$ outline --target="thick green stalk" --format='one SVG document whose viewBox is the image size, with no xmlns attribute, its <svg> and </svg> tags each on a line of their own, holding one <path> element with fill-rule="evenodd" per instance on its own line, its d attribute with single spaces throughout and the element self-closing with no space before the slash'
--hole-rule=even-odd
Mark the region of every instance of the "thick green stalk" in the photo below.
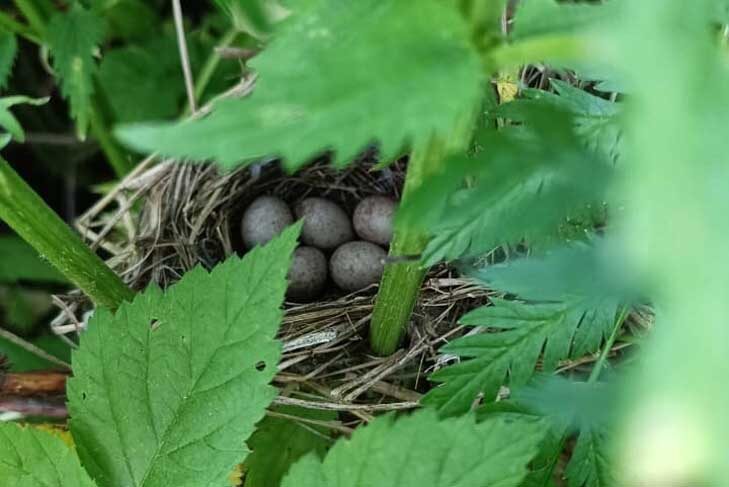
<svg viewBox="0 0 729 487">
<path fill-rule="evenodd" d="M 135 295 L 122 281 L 45 203 L 10 166 L 6 161 L 0 158 L 0 218 L 4 221 L 53 265 L 92 299 L 96 305 L 115 309 L 124 301 L 130 301 Z"/>
<path fill-rule="evenodd" d="M 428 240 L 427 235 L 420 229 L 399 226 L 395 228 L 395 233 L 390 249 L 391 262 L 386 266 L 377 297 L 370 328 L 370 343 L 373 350 L 380 355 L 389 355 L 395 351 L 405 330 L 418 297 L 421 284 L 427 269 L 423 267 L 419 260 L 411 261 L 412 256 L 420 256 Z M 419 188 L 426 176 L 438 169 L 447 151 L 446 145 L 442 140 L 433 138 L 429 144 L 415 149 L 409 161 L 402 201 L 406 201 L 409 195 Z"/>
</svg>

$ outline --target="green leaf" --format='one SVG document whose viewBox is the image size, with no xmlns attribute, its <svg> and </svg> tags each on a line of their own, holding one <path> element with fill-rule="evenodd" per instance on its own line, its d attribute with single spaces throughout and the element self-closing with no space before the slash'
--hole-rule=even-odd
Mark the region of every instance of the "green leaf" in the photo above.
<svg viewBox="0 0 729 487">
<path fill-rule="evenodd" d="M 55 14 L 50 20 L 47 30 L 47 40 L 53 60 L 53 67 L 60 81 L 61 91 L 70 104 L 71 115 L 76 122 L 77 132 L 81 139 L 85 138 L 91 114 L 91 98 L 94 92 L 94 75 L 97 68 L 93 56 L 94 51 L 103 39 L 104 33 L 104 24 L 103 19 L 76 3 L 68 12 Z"/>
<path fill-rule="evenodd" d="M 619 484 L 615 475 L 616 469 L 610 457 L 608 435 L 604 430 L 586 429 L 580 433 L 571 458 L 565 472 L 568 487 L 611 487 Z"/>
<path fill-rule="evenodd" d="M 527 258 L 516 259 L 503 263 L 483 266 L 476 269 L 464 268 L 465 273 L 479 281 L 489 288 L 505 290 L 526 300 L 537 301 L 567 301 L 578 300 L 584 303 L 590 301 L 599 302 L 606 296 L 623 301 L 634 301 L 639 295 L 638 278 L 628 264 L 626 256 L 619 253 L 621 249 L 612 238 L 594 237 L 587 241 L 572 242 L 541 254 L 535 253 Z"/>
<path fill-rule="evenodd" d="M 509 400 L 505 400 L 483 406 L 476 411 L 477 419 L 481 421 L 496 418 L 502 418 L 512 421 L 542 421 L 546 426 L 546 433 L 538 448 L 538 452 L 529 463 L 529 471 L 519 487 L 557 487 L 554 481 L 554 470 L 562 451 L 564 444 L 564 436 L 567 430 L 565 425 L 548 419 Z"/>
<path fill-rule="evenodd" d="M 621 139 L 622 133 L 618 119 L 621 113 L 621 105 L 593 95 L 560 80 L 553 79 L 549 81 L 557 93 L 534 89 L 524 90 L 525 99 L 520 99 L 498 107 L 491 115 L 495 117 L 504 117 L 516 121 L 525 121 L 528 117 L 532 106 L 541 104 L 563 110 L 573 116 L 573 124 L 576 134 L 588 149 L 604 155 L 613 161 L 617 160 L 621 151 Z M 524 107 L 528 108 L 524 114 Z"/>
<path fill-rule="evenodd" d="M 24 428 L 12 423 L 0 423 L 0 471 L 0 478 L 6 486 L 29 487 L 39 486 L 48 487 L 92 487 L 96 485 L 81 466 L 75 453 L 60 439 L 48 433 L 32 428 Z"/>
<path fill-rule="evenodd" d="M 485 63 L 494 71 L 526 64 L 541 62 L 547 62 L 554 66 L 594 61 L 596 56 L 592 45 L 605 26 L 615 15 L 614 1 L 597 4 L 558 2 L 554 0 L 525 0 L 518 3 L 519 7 L 515 13 L 514 28 L 510 36 L 512 42 L 502 44 L 486 54 Z"/>
<path fill-rule="evenodd" d="M 470 487 L 478 485 L 498 487 L 517 487 L 526 474 L 526 465 L 535 454 L 545 432 L 543 423 L 528 421 L 508 422 L 500 418 L 476 423 L 473 415 L 441 420 L 433 411 L 421 411 L 396 421 L 392 415 L 377 418 L 365 427 L 356 429 L 350 440 L 341 440 L 332 448 L 323 462 L 310 455 L 298 462 L 284 480 L 282 487 Z"/>
<path fill-rule="evenodd" d="M 432 236 L 423 255 L 425 265 L 431 265 L 440 261 L 482 255 L 500 245 L 516 243 L 524 239 L 532 246 L 550 244 L 561 240 L 560 232 L 566 223 L 585 221 L 587 226 L 597 217 L 609 183 L 613 177 L 614 169 L 607 159 L 583 144 L 574 127 L 574 116 L 551 105 L 521 105 L 525 113 L 529 112 L 526 125 L 499 130 L 487 129 L 478 134 L 476 141 L 479 150 L 471 157 L 463 155 L 452 157 L 439 173 L 430 176 L 408 201 L 399 216 L 406 224 L 424 228 Z M 463 181 L 470 178 L 471 187 L 463 189 Z"/>
<path fill-rule="evenodd" d="M 10 32 L 0 30 L 0 90 L 4 89 L 7 86 L 17 52 L 17 41 L 15 35 Z"/>
<path fill-rule="evenodd" d="M 131 45 L 111 50 L 106 53 L 100 67 L 99 78 L 104 87 L 117 121 L 122 122 L 135 122 L 155 118 L 173 117 L 178 113 L 181 100 L 184 96 L 184 84 L 182 80 L 176 41 L 169 35 L 147 40 L 143 46 Z"/>
<path fill-rule="evenodd" d="M 68 383 L 69 406 L 72 418 L 70 425 L 81 458 L 92 476 L 102 484 L 147 487 L 223 485 L 234 466 L 242 461 L 248 452 L 244 442 L 277 392 L 268 384 L 275 375 L 281 346 L 275 338 L 282 315 L 281 307 L 286 287 L 286 276 L 301 224 L 287 229 L 282 235 L 264 247 L 254 249 L 242 259 L 232 257 L 209 273 L 198 266 L 165 292 L 153 287 L 136 297 L 133 303 L 122 305 L 115 315 L 104 309 L 98 309 L 81 340 L 80 350 L 73 354 L 74 377 Z"/>
<path fill-rule="evenodd" d="M 297 422 L 293 419 L 267 416 L 258 426 L 255 432 L 247 443 L 252 451 L 246 461 L 245 487 L 279 487 L 282 479 L 292 465 L 300 458 L 310 452 L 315 452 L 318 457 L 323 457 L 331 443 L 328 431 L 320 426 L 315 426 Z M 323 421 L 330 421 L 336 419 L 336 413 L 329 411 L 321 411 L 290 407 L 280 407 L 273 411 L 301 418 Z"/>
<path fill-rule="evenodd" d="M 456 355 L 462 362 L 444 368 L 431 375 L 430 380 L 442 384 L 426 394 L 421 401 L 425 405 L 435 406 L 443 415 L 456 415 L 468 411 L 478 395 L 482 394 L 487 402 L 495 399 L 501 385 L 506 384 L 512 387 L 526 384 L 534 374 L 537 360 L 543 357 L 543 369 L 548 372 L 554 370 L 560 360 L 582 355 L 587 351 L 596 351 L 604 338 L 612 329 L 618 304 L 608 299 L 597 308 L 579 301 L 550 304 L 534 304 L 494 299 L 493 305 L 479 308 L 465 315 L 460 321 L 462 325 L 488 327 L 493 331 L 460 338 L 441 348 L 441 352 Z"/>
<path fill-rule="evenodd" d="M 124 127 L 118 132 L 121 139 L 137 149 L 199 160 L 213 158 L 225 167 L 269 155 L 282 156 L 289 169 L 301 166 L 309 158 L 326 150 L 333 151 L 338 164 L 345 164 L 370 143 L 380 142 L 383 160 L 389 160 L 408 144 L 423 144 L 435 133 L 445 134 L 471 120 L 481 96 L 483 77 L 478 55 L 470 45 L 468 28 L 453 5 L 443 1 L 365 0 L 354 2 L 321 0 L 307 3 L 285 23 L 266 50 L 251 63 L 258 72 L 258 86 L 251 98 L 221 101 L 211 115 L 201 120 L 177 124 L 143 124 Z"/>
<path fill-rule="evenodd" d="M 259 39 L 266 39 L 273 31 L 275 22 L 279 21 L 285 17 L 288 11 L 276 0 L 214 0 L 214 3 L 227 15 L 228 15 L 237 29 Z"/>
<path fill-rule="evenodd" d="M 0 283 L 5 284 L 13 284 L 21 281 L 42 282 L 63 284 L 68 283 L 66 279 L 47 262 L 41 258 L 33 248 L 18 237 L 10 236 L 1 236 L 0 241 Z M 0 99 L 0 108 L 2 105 L 2 99 Z"/>
<path fill-rule="evenodd" d="M 541 37 L 559 33 L 578 33 L 586 31 L 591 27 L 605 21 L 605 19 L 614 15 L 614 8 L 609 2 L 605 4 L 591 4 L 559 3 L 555 0 L 522 0 L 515 14 L 514 28 L 510 37 L 515 40 L 523 40 L 529 38 Z"/>
</svg>

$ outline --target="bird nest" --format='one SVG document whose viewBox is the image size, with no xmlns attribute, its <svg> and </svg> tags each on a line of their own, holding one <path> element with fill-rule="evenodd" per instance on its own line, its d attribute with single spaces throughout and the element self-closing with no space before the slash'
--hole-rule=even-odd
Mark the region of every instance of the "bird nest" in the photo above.
<svg viewBox="0 0 729 487">
<path fill-rule="evenodd" d="M 373 195 L 384 195 L 399 199 L 407 163 L 403 160 L 383 169 L 376 169 L 374 153 L 363 154 L 343 171 L 332 168 L 323 157 L 294 174 L 285 174 L 275 161 L 222 174 L 214 165 L 184 164 L 147 158 L 113 190 L 78 219 L 77 228 L 88 243 L 106 257 L 107 262 L 132 289 L 140 290 L 152 283 L 165 287 L 179 280 L 184 273 L 198 265 L 210 268 L 230 255 L 242 251 L 239 224 L 243 209 L 259 195 L 275 195 L 292 205 L 308 196 L 321 196 L 336 202 L 350 213 L 362 198 Z M 462 279 L 449 266 L 441 265 L 430 270 L 425 280 L 401 349 L 390 357 L 378 357 L 371 353 L 366 336 L 373 308 L 377 285 L 347 295 L 333 286 L 315 302 L 286 302 L 284 319 L 279 334 L 283 347 L 283 355 L 275 382 L 281 391 L 276 403 L 350 412 L 358 420 L 365 420 L 375 412 L 416 407 L 420 396 L 430 388 L 426 375 L 450 359 L 437 354 L 439 346 L 464 333 L 457 321 L 465 312 L 488 301 L 488 291 Z M 57 334 L 77 334 L 85 325 L 84 317 L 91 306 L 80 293 L 74 292 L 55 299 L 62 312 L 52 325 Z"/>
</svg>

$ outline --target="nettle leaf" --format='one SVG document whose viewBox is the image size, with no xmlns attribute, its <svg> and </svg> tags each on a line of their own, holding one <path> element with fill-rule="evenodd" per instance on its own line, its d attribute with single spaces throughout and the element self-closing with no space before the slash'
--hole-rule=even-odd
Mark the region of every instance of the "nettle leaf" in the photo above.
<svg viewBox="0 0 729 487">
<path fill-rule="evenodd" d="M 460 321 L 462 325 L 489 327 L 491 331 L 458 339 L 440 349 L 442 353 L 452 354 L 460 358 L 461 362 L 442 369 L 431 375 L 430 380 L 442 385 L 433 389 L 420 401 L 424 404 L 436 407 L 444 415 L 456 415 L 467 411 L 481 393 L 486 401 L 494 400 L 501 386 L 506 383 L 511 387 L 526 384 L 534 374 L 538 358 L 543 357 L 543 371 L 553 371 L 561 360 L 582 355 L 587 351 L 596 351 L 600 346 L 604 337 L 612 330 L 618 305 L 615 301 L 608 299 L 597 309 L 591 300 L 586 303 L 579 300 L 561 303 L 537 304 L 494 299 L 493 305 L 479 308 L 465 315 Z"/>
<path fill-rule="evenodd" d="M 50 20 L 47 31 L 47 41 L 53 60 L 53 67 L 59 80 L 63 96 L 69 101 L 71 114 L 76 122 L 79 138 L 85 138 L 91 114 L 91 98 L 94 92 L 93 78 L 97 68 L 93 56 L 94 51 L 103 39 L 104 33 L 104 22 L 102 18 L 77 3 L 66 12 L 55 14 Z"/>
<path fill-rule="evenodd" d="M 179 56 L 175 39 L 169 36 L 162 36 L 145 42 L 144 46 L 130 45 L 111 50 L 105 54 L 99 70 L 99 78 L 105 89 L 116 118 L 120 122 L 134 122 L 154 118 L 173 117 L 179 110 L 180 102 L 184 95 L 184 84 L 180 83 L 181 75 Z"/>
<path fill-rule="evenodd" d="M 67 446 L 62 440 L 46 432 L 33 428 L 24 428 L 12 423 L 6 423 L 0 422 L 0 477 L 4 485 L 22 487 L 42 486 L 47 487 L 95 487 L 96 485 L 80 465 L 78 458 L 72 449 Z"/>
<path fill-rule="evenodd" d="M 332 442 L 329 437 L 329 432 L 323 427 L 297 422 L 295 418 L 299 418 L 322 421 L 336 420 L 337 412 L 312 410 L 293 407 L 280 407 L 273 411 L 290 416 L 291 418 L 274 417 L 268 416 L 260 423 L 248 442 L 252 452 L 246 460 L 244 487 L 277 487 L 281 485 L 281 480 L 295 462 L 304 455 L 313 452 L 319 457 L 323 457 Z"/>
<path fill-rule="evenodd" d="M 80 350 L 73 354 L 74 376 L 67 385 L 71 418 L 70 426 L 81 458 L 92 476 L 101 484 L 148 487 L 223 485 L 235 465 L 243 460 L 248 452 L 244 442 L 277 392 L 269 384 L 275 373 L 281 351 L 275 337 L 282 315 L 281 307 L 286 287 L 286 276 L 300 227 L 295 225 L 265 247 L 254 249 L 242 259 L 232 257 L 209 273 L 198 266 L 165 292 L 153 287 L 138 295 L 132 304 L 123 304 L 115 314 L 102 309 L 97 311 L 81 341 Z"/>
<path fill-rule="evenodd" d="M 609 487 L 618 485 L 615 474 L 616 470 L 609 451 L 609 436 L 606 430 L 589 428 L 583 430 L 580 434 L 565 472 L 568 487 Z"/>
<path fill-rule="evenodd" d="M 468 28 L 454 6 L 442 1 L 366 0 L 351 2 L 322 0 L 308 3 L 284 23 L 266 50 L 250 62 L 260 76 L 256 90 L 248 99 L 222 100 L 211 115 L 201 120 L 176 124 L 146 124 L 127 126 L 119 131 L 119 138 L 138 149 L 198 160 L 212 158 L 226 167 L 270 155 L 282 156 L 289 169 L 297 168 L 313 156 L 326 150 L 333 151 L 336 163 L 345 164 L 369 144 L 379 141 L 384 161 L 391 159 L 407 144 L 425 143 L 435 133 L 447 133 L 471 117 L 480 100 L 484 78 L 478 56 L 470 44 Z"/>
<path fill-rule="evenodd" d="M 365 427 L 356 429 L 350 440 L 341 440 L 331 449 L 323 462 L 310 455 L 295 464 L 282 483 L 283 487 L 466 487 L 481 485 L 505 487 L 518 486 L 526 473 L 526 465 L 535 454 L 545 432 L 545 426 L 539 422 L 527 421 L 509 422 L 499 418 L 476 423 L 473 415 L 440 420 L 433 411 L 421 411 L 396 421 L 392 415 L 377 418 Z"/>
<path fill-rule="evenodd" d="M 421 189 L 410 198 L 399 217 L 406 224 L 424 228 L 432 236 L 422 257 L 426 265 L 468 257 L 479 256 L 503 244 L 513 244 L 525 239 L 530 246 L 545 245 L 559 241 L 562 227 L 571 221 L 592 223 L 599 215 L 607 188 L 614 175 L 614 168 L 607 159 L 587 148 L 575 132 L 572 115 L 543 104 L 523 108 L 531 113 L 528 126 L 509 127 L 498 131 L 486 128 L 477 138 L 478 152 L 472 156 L 463 155 L 451 158 L 442 171 L 427 178 Z M 464 189 L 463 180 L 470 178 L 471 186 Z"/>
<path fill-rule="evenodd" d="M 526 89 L 523 93 L 525 98 L 502 105 L 491 113 L 491 117 L 504 117 L 517 122 L 528 121 L 529 114 L 533 106 L 542 104 L 563 110 L 573 115 L 573 124 L 576 134 L 589 150 L 602 154 L 613 161 L 617 160 L 622 150 L 621 145 L 622 132 L 619 122 L 622 106 L 589 93 L 560 80 L 553 79 L 549 81 L 557 93 L 534 89 Z M 529 107 L 525 112 L 524 107 Z"/>
<path fill-rule="evenodd" d="M 0 89 L 4 89 L 7 85 L 17 53 L 17 40 L 14 34 L 11 32 L 0 30 Z"/>
</svg>

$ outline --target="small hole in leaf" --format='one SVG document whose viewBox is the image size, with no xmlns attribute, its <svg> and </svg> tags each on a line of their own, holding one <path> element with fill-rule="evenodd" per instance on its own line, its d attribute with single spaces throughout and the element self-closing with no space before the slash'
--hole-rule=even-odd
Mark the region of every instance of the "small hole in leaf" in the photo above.
<svg viewBox="0 0 729 487">
<path fill-rule="evenodd" d="M 159 320 L 155 319 L 151 320 L 150 326 L 152 330 L 153 331 L 155 331 L 161 326 L 161 322 Z"/>
<path fill-rule="evenodd" d="M 255 368 L 259 371 L 264 371 L 266 368 L 266 363 L 263 361 L 259 361 L 255 366 Z"/>
<path fill-rule="evenodd" d="M 88 395 L 84 392 L 82 392 L 81 397 L 82 395 L 82 400 L 86 400 L 87 396 Z"/>
</svg>

